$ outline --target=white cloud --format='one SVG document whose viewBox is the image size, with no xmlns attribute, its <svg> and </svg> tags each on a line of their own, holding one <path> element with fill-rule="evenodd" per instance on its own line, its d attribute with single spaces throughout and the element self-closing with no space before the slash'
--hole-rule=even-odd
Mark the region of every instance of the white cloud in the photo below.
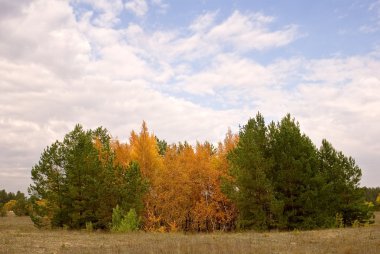
<svg viewBox="0 0 380 254">
<path fill-rule="evenodd" d="M 274 18 L 269 16 L 265 16 L 259 13 L 248 15 L 242 15 L 239 11 L 235 11 L 229 18 L 222 23 L 212 28 L 206 36 L 213 41 L 223 41 L 230 44 L 235 50 L 261 50 L 270 48 L 283 46 L 296 39 L 298 35 L 297 30 L 297 26 L 293 25 L 289 25 L 281 30 L 275 31 L 270 31 L 266 26 L 272 22 L 273 22 Z"/>
<path fill-rule="evenodd" d="M 47 1 L 39 0 L 31 3 L 23 8 L 21 16 L 10 16 L 0 22 L 0 56 L 16 63 L 31 63 L 43 65 L 62 77 L 70 78 L 79 74 L 82 68 L 86 65 L 88 56 L 90 52 L 90 46 L 84 37 L 79 31 L 74 16 L 73 18 L 71 9 L 64 1 Z"/>
<path fill-rule="evenodd" d="M 212 12 L 208 12 L 204 14 L 197 17 L 192 23 L 189 28 L 193 31 L 196 32 L 202 32 L 208 29 L 214 24 L 216 16 L 217 16 L 218 12 L 216 11 Z"/>
<path fill-rule="evenodd" d="M 380 84 L 378 51 L 364 56 L 340 57 L 313 60 L 300 58 L 280 59 L 263 65 L 244 54 L 248 52 L 281 47 L 297 39 L 299 32 L 294 24 L 277 29 L 270 28 L 276 18 L 259 13 L 245 13 L 235 12 L 224 20 L 217 20 L 217 12 L 206 12 L 181 30 L 159 30 L 147 32 L 142 25 L 131 23 L 126 27 L 115 29 L 120 11 L 120 1 L 99 1 L 81 0 L 102 13 L 108 13 L 110 19 L 100 17 L 89 10 L 76 16 L 67 1 L 36 0 L 32 1 L 19 1 L 20 5 L 8 5 L 8 9 L 14 15 L 0 15 L 0 138 L 0 185 L 15 188 L 30 181 L 27 177 L 33 164 L 37 162 L 42 149 L 71 130 L 76 123 L 81 123 L 87 128 L 94 128 L 101 125 L 109 129 L 112 134 L 125 141 L 132 129 L 138 129 L 142 120 L 146 120 L 150 128 L 160 137 L 170 142 L 203 140 L 220 141 L 228 127 L 236 128 L 259 110 L 269 119 L 277 120 L 289 111 L 300 121 L 302 129 L 317 143 L 325 136 L 346 153 L 353 155 L 364 168 L 366 183 L 375 185 L 374 179 L 380 179 L 375 167 L 380 163 L 380 147 L 376 139 L 380 125 Z"/>
<path fill-rule="evenodd" d="M 218 23 L 215 20 L 218 12 L 207 12 L 197 18 L 190 24 L 186 33 L 179 31 L 163 31 L 145 32 L 143 28 L 135 24 L 131 24 L 128 28 L 128 33 L 134 33 L 134 36 L 128 36 L 127 41 L 136 47 L 143 48 L 151 58 L 162 59 L 168 62 L 175 62 L 179 59 L 190 62 L 204 59 L 219 53 L 233 52 L 239 54 L 255 50 L 257 51 L 280 47 L 290 43 L 298 38 L 298 28 L 294 25 L 290 25 L 278 30 L 271 30 L 268 26 L 275 18 L 259 13 L 250 13 L 245 15 L 236 11 L 226 19 Z"/>
<path fill-rule="evenodd" d="M 144 0 L 132 0 L 127 2 L 126 1 L 125 6 L 126 10 L 128 10 L 134 13 L 136 16 L 141 17 L 145 15 L 148 11 L 148 5 L 146 1 Z"/>
<path fill-rule="evenodd" d="M 87 4 L 91 7 L 93 11 L 89 11 L 85 13 L 76 13 L 80 15 L 90 14 L 93 19 L 92 22 L 94 24 L 101 27 L 111 27 L 116 24 L 118 24 L 120 20 L 118 16 L 123 10 L 123 0 L 70 0 L 74 4 Z M 99 14 L 95 14 L 94 12 L 95 11 Z"/>
</svg>

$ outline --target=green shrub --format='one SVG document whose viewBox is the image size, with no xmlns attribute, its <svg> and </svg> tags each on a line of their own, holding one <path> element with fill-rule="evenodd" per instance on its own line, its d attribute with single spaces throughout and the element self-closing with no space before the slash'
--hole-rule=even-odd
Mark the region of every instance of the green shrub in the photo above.
<svg viewBox="0 0 380 254">
<path fill-rule="evenodd" d="M 122 232 L 126 232 L 137 231 L 139 228 L 140 220 L 135 210 L 136 209 L 130 209 L 126 216 L 125 216 L 121 222 L 120 227 L 120 231 Z"/>
<path fill-rule="evenodd" d="M 355 228 L 361 227 L 360 226 L 360 222 L 358 220 L 354 220 L 353 224 L 352 222 L 352 227 Z"/>
<path fill-rule="evenodd" d="M 121 208 L 117 204 L 116 208 L 113 208 L 112 218 L 112 222 L 111 229 L 113 231 L 118 231 L 118 229 L 120 226 L 121 222 L 123 218 L 123 212 Z"/>
<path fill-rule="evenodd" d="M 343 228 L 344 226 L 343 219 L 343 215 L 340 213 L 336 213 L 335 220 L 335 227 L 338 228 Z"/>
<path fill-rule="evenodd" d="M 111 230 L 115 232 L 128 232 L 135 231 L 139 229 L 140 219 L 137 214 L 134 208 L 130 209 L 128 213 L 125 215 L 122 209 L 117 205 L 113 210 L 112 219 L 112 223 Z"/>
<path fill-rule="evenodd" d="M 91 232 L 93 231 L 93 224 L 90 220 L 90 222 L 86 222 L 85 227 L 86 225 L 86 231 Z"/>
<path fill-rule="evenodd" d="M 2 203 L 0 203 L 0 217 L 4 217 L 7 216 L 7 211 Z"/>
</svg>

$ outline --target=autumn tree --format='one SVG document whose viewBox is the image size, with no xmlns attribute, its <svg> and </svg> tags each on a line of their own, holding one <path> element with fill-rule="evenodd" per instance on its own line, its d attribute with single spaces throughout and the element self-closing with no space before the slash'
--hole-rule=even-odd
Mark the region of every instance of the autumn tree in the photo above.
<svg viewBox="0 0 380 254">
<path fill-rule="evenodd" d="M 155 178 L 155 173 L 162 168 L 162 159 L 159 153 L 157 144 L 157 140 L 154 135 L 149 133 L 147 126 L 145 122 L 143 122 L 140 133 L 138 134 L 132 131 L 130 139 L 130 152 L 131 160 L 138 162 L 143 176 L 151 181 Z"/>
<path fill-rule="evenodd" d="M 210 143 L 206 142 L 203 144 L 197 143 L 195 150 L 192 146 L 185 142 L 177 145 L 173 144 L 167 147 L 164 158 L 164 167 L 158 172 L 155 184 L 154 190 L 157 195 L 154 201 L 155 213 L 151 215 L 154 219 L 155 225 L 150 225 L 150 227 L 166 230 L 203 231 L 224 230 L 231 229 L 232 222 L 235 218 L 235 209 L 233 204 L 221 191 L 220 184 L 222 176 L 225 172 L 219 159 L 217 156 L 218 152 Z"/>
<path fill-rule="evenodd" d="M 221 190 L 221 181 L 227 174 L 220 161 L 226 159 L 222 157 L 224 151 L 222 149 L 229 149 L 219 146 L 222 150 L 219 152 L 213 149 L 213 147 L 210 143 L 206 142 L 203 144 L 197 144 L 196 149 L 196 156 L 195 158 L 198 163 L 199 175 L 200 185 L 199 183 L 200 199 L 195 204 L 193 211 L 194 221 L 195 223 L 193 227 L 199 231 L 229 230 L 232 229 L 236 216 L 236 212 L 235 207 L 232 202 Z"/>
</svg>

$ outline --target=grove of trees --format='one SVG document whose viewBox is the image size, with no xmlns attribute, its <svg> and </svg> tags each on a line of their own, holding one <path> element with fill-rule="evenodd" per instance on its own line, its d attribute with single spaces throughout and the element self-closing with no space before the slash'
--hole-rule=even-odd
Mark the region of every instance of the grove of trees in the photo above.
<svg viewBox="0 0 380 254">
<path fill-rule="evenodd" d="M 133 222 L 127 223 L 126 228 L 138 228 L 148 231 L 197 231 L 208 232 L 218 230 L 254 229 L 258 230 L 277 229 L 283 230 L 339 227 L 372 222 L 373 215 L 371 206 L 366 203 L 363 190 L 359 186 L 361 171 L 353 159 L 334 149 L 328 141 L 324 140 L 318 149 L 307 136 L 301 133 L 299 125 L 289 114 L 280 121 L 266 125 L 263 116 L 259 113 L 240 128 L 239 134 L 227 133 L 224 141 L 215 146 L 209 142 L 199 143 L 193 146 L 187 143 L 169 144 L 150 133 L 144 121 L 140 133 L 132 131 L 128 142 L 124 143 L 112 138 L 108 131 L 102 128 L 94 130 L 85 130 L 79 124 L 60 141 L 55 142 L 44 150 L 39 161 L 32 169 L 32 184 L 29 189 L 31 205 L 30 216 L 37 227 L 66 227 L 74 229 L 84 228 L 89 225 L 96 229 L 117 230 L 117 225 L 123 224 L 123 218 L 135 218 Z"/>
<path fill-rule="evenodd" d="M 4 189 L 0 191 L 0 216 L 6 216 L 8 211 L 12 211 L 18 216 L 24 216 L 29 214 L 28 200 L 25 196 L 25 194 L 19 191 L 15 194 L 16 193 L 10 192 L 9 193 Z"/>
</svg>

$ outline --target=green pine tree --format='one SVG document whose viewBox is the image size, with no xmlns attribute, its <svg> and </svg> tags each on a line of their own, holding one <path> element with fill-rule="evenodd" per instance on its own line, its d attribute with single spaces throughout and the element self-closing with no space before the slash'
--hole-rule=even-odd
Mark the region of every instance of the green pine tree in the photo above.
<svg viewBox="0 0 380 254">
<path fill-rule="evenodd" d="M 236 202 L 239 212 L 239 226 L 242 228 L 266 229 L 275 226 L 278 215 L 282 209 L 280 203 L 276 201 L 274 197 L 272 185 L 268 176 L 269 170 L 271 166 L 271 162 L 268 158 L 268 149 L 267 130 L 263 116 L 259 112 L 254 119 L 250 119 L 246 125 L 239 131 L 239 142 L 236 148 L 229 154 L 228 158 L 231 164 L 231 168 L 230 172 L 235 181 L 231 183 L 228 193 L 229 197 Z"/>
</svg>

